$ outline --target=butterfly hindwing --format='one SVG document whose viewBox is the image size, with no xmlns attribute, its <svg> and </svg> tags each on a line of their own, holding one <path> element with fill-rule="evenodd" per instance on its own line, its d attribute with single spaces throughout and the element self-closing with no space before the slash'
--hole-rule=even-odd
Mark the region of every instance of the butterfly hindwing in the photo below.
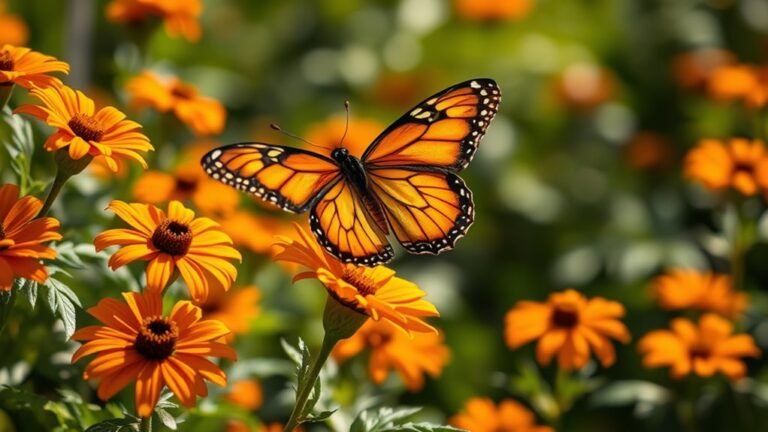
<svg viewBox="0 0 768 432">
<path fill-rule="evenodd" d="M 419 254 L 437 254 L 444 250 L 453 248 L 456 241 L 466 233 L 474 218 L 474 208 L 471 192 L 460 177 L 450 172 L 441 172 L 417 171 L 400 168 L 384 168 L 369 171 L 371 190 L 379 200 L 394 234 L 398 240 L 409 252 Z"/>
<path fill-rule="evenodd" d="M 310 227 L 322 247 L 343 261 L 371 266 L 389 261 L 393 256 L 393 251 L 384 233 L 371 216 L 359 194 L 351 184 L 344 180 L 338 182 L 327 191 L 315 204 L 310 214 Z"/>
<path fill-rule="evenodd" d="M 458 172 L 470 162 L 490 122 L 496 114 L 500 101 L 500 91 L 495 81 L 488 79 L 475 79 L 447 88 L 422 102 L 396 121 L 374 140 L 365 152 L 362 158 L 367 167 L 417 166 Z"/>
<path fill-rule="evenodd" d="M 340 170 L 334 161 L 318 154 L 295 148 L 258 143 L 240 143 L 217 148 L 206 154 L 201 161 L 204 170 L 213 178 L 231 186 L 252 194 L 276 205 L 284 210 L 295 213 L 305 212 L 314 200 L 341 178 Z"/>
</svg>

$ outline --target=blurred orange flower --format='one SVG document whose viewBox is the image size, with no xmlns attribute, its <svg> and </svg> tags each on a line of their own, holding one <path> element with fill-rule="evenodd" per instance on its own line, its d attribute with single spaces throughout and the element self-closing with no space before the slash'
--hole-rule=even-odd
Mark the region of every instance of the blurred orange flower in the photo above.
<svg viewBox="0 0 768 432">
<path fill-rule="evenodd" d="M 669 139 L 664 136 L 654 132 L 648 132 L 646 131 L 635 134 L 626 146 L 625 155 L 630 165 L 637 169 L 648 170 L 661 168 L 670 165 L 674 158 L 674 154 L 673 147 Z"/>
<path fill-rule="evenodd" d="M 684 52 L 676 56 L 673 63 L 673 74 L 676 81 L 681 87 L 689 89 L 701 88 L 705 87 L 713 73 L 721 68 L 732 64 L 736 62 L 736 57 L 730 52 L 722 49 L 714 48 L 705 48 Z"/>
<path fill-rule="evenodd" d="M 40 260 L 45 259 L 53 259 L 57 256 L 55 250 L 42 244 L 48 242 L 63 239 L 58 232 L 60 225 L 59 221 L 51 217 L 36 218 L 42 207 L 42 201 L 32 196 L 19 197 L 19 187 L 12 184 L 5 184 L 0 187 L 0 291 L 10 291 L 15 277 L 28 279 L 40 283 L 45 282 L 48 276 L 47 270 Z"/>
<path fill-rule="evenodd" d="M 554 429 L 548 426 L 541 426 L 536 424 L 536 419 L 533 413 L 523 405 L 511 399 L 503 400 L 497 406 L 490 398 L 471 398 L 466 404 L 463 412 L 450 418 L 448 423 L 453 426 L 474 432 L 554 432 Z"/>
<path fill-rule="evenodd" d="M 557 354 L 559 367 L 569 370 L 580 369 L 586 365 L 592 349 L 603 366 L 611 366 L 615 361 L 615 351 L 610 338 L 626 344 L 630 339 L 629 331 L 619 319 L 625 315 L 624 307 L 620 303 L 599 297 L 588 299 L 572 288 L 561 292 L 551 294 L 546 302 L 519 301 L 506 315 L 506 327 L 505 336 L 507 345 L 514 350 L 527 343 L 538 339 L 536 354 L 537 360 L 541 365 L 548 365 Z"/>
<path fill-rule="evenodd" d="M 206 357 L 221 357 L 236 361 L 236 352 L 228 346 L 215 341 L 230 332 L 222 323 L 210 320 L 200 321 L 201 310 L 187 301 L 177 302 L 168 317 L 163 316 L 162 298 L 156 292 L 123 293 L 124 302 L 109 298 L 103 299 L 94 307 L 88 309 L 88 313 L 104 324 L 81 328 L 72 336 L 73 340 L 86 342 L 73 354 L 72 363 L 84 357 L 95 354 L 95 358 L 86 366 L 83 376 L 86 380 L 96 379 L 100 381 L 97 393 L 102 400 L 107 400 L 135 380 L 135 403 L 139 417 L 147 417 L 151 415 L 163 387 L 167 386 L 185 407 L 193 407 L 197 396 L 205 397 L 207 393 L 204 379 L 222 387 L 226 385 L 226 374 Z"/>
<path fill-rule="evenodd" d="M 29 93 L 41 100 L 42 105 L 24 105 L 16 109 L 14 113 L 25 113 L 41 119 L 58 130 L 45 141 L 44 148 L 49 151 L 56 151 L 63 148 L 68 148 L 69 157 L 74 160 L 82 159 L 85 155 L 96 156 L 103 156 L 104 160 L 114 173 L 118 170 L 117 159 L 133 159 L 146 168 L 147 164 L 139 153 L 154 150 L 146 136 L 139 132 L 141 125 L 126 119 L 124 114 L 113 107 L 109 106 L 96 111 L 93 101 L 82 93 L 65 86 L 43 89 L 35 88 Z"/>
<path fill-rule="evenodd" d="M 647 368 L 668 367 L 673 378 L 681 378 L 692 373 L 706 378 L 720 372 L 732 380 L 739 379 L 745 375 L 746 367 L 741 358 L 748 357 L 760 357 L 760 351 L 749 334 L 733 334 L 733 324 L 715 314 L 709 313 L 701 317 L 697 325 L 685 318 L 674 319 L 671 323 L 670 330 L 656 330 L 645 335 L 638 343 L 638 349 L 644 357 L 642 362 Z"/>
<path fill-rule="evenodd" d="M 150 106 L 160 112 L 173 111 L 176 117 L 192 129 L 195 134 L 202 136 L 212 135 L 221 133 L 224 128 L 226 117 L 226 111 L 223 105 L 217 100 L 199 95 L 195 87 L 174 77 L 162 78 L 149 71 L 144 72 L 133 78 L 126 84 L 126 88 L 130 95 L 132 105 L 137 108 Z"/>
<path fill-rule="evenodd" d="M 6 5 L 4 1 L 0 1 L 0 29 L 4 29 L 0 33 L 0 45 L 7 44 L 18 46 L 24 45 L 28 42 L 29 31 L 27 26 L 23 19 L 16 15 L 6 13 Z"/>
<path fill-rule="evenodd" d="M 760 179 L 757 178 L 756 169 L 759 164 L 765 160 L 767 155 L 762 140 L 749 140 L 742 138 L 730 138 L 726 144 L 719 140 L 709 139 L 702 140 L 686 154 L 684 171 L 686 177 L 701 183 L 706 187 L 712 190 L 722 190 L 730 187 L 747 196 L 758 194 Z"/>
<path fill-rule="evenodd" d="M 237 270 L 228 260 L 241 260 L 241 254 L 233 248 L 231 239 L 219 229 L 217 223 L 206 217 L 195 218 L 195 213 L 176 200 L 169 203 L 167 216 L 162 210 L 147 204 L 129 204 L 115 199 L 107 206 L 134 229 L 110 229 L 97 235 L 94 242 L 97 252 L 109 246 L 118 245 L 122 248 L 110 257 L 109 265 L 113 270 L 136 260 L 148 261 L 146 272 L 146 290 L 160 294 L 169 284 L 177 269 L 185 282 L 194 301 L 198 303 L 204 302 L 211 291 L 225 291 L 231 286 L 237 275 Z"/>
<path fill-rule="evenodd" d="M 519 20 L 527 16 L 533 8 L 534 4 L 534 0 L 455 0 L 454 2 L 457 14 L 462 18 L 475 21 L 506 20 Z"/>
<path fill-rule="evenodd" d="M 27 48 L 4 44 L 0 50 L 0 85 L 6 85 L 17 84 L 25 88 L 58 86 L 62 85 L 60 80 L 47 74 L 53 72 L 69 73 L 69 66 L 66 62 L 60 61 L 51 56 L 45 55 Z"/>
<path fill-rule="evenodd" d="M 294 281 L 310 278 L 316 278 L 325 286 L 329 294 L 342 305 L 378 321 L 382 318 L 409 332 L 437 332 L 435 328 L 426 323 L 422 318 L 440 315 L 435 306 L 423 299 L 425 294 L 413 283 L 395 276 L 395 272 L 384 266 L 377 266 L 372 268 L 343 263 L 323 250 L 317 243 L 309 232 L 295 224 L 296 237 L 278 236 L 272 249 L 275 260 L 289 262 L 305 266 L 311 270 L 295 275 Z"/>
<path fill-rule="evenodd" d="M 768 69 L 756 67 L 752 65 L 742 64 L 737 64 L 733 65 L 727 65 L 719 68 L 713 72 L 708 81 L 708 89 L 712 98 L 719 101 L 729 101 L 740 100 L 749 106 L 757 108 L 765 106 L 768 101 Z"/>
<path fill-rule="evenodd" d="M 211 290 L 207 299 L 199 305 L 203 311 L 203 319 L 211 319 L 223 322 L 231 331 L 229 338 L 234 340 L 234 335 L 238 334 L 242 334 L 247 332 L 253 319 L 259 315 L 260 311 L 259 302 L 261 298 L 261 292 L 256 286 L 250 285 L 240 288 L 234 288 L 226 292 L 218 290 Z"/>
<path fill-rule="evenodd" d="M 555 92 L 558 98 L 567 106 L 577 110 L 589 111 L 613 98 L 616 90 L 615 78 L 609 70 L 598 65 L 586 63 L 577 63 L 567 67 L 555 80 Z"/>
<path fill-rule="evenodd" d="M 194 43 L 199 40 L 202 32 L 198 21 L 202 11 L 203 5 L 201 0 L 114 0 L 106 7 L 106 15 L 109 20 L 115 22 L 131 24 L 143 22 L 152 17 L 160 17 L 164 22 L 166 32 L 173 37 L 181 36 Z"/>
<path fill-rule="evenodd" d="M 240 201 L 240 195 L 237 190 L 212 179 L 206 175 L 199 162 L 200 158 L 208 148 L 207 144 L 189 148 L 182 157 L 183 162 L 170 173 L 159 171 L 147 171 L 138 178 L 133 188 L 133 197 L 140 202 L 154 204 L 166 203 L 172 200 L 176 200 L 184 202 L 191 201 L 197 209 L 206 214 L 227 214 L 235 210 Z"/>
<path fill-rule="evenodd" d="M 312 148 L 312 150 L 318 152 L 330 157 L 332 150 L 339 146 L 346 127 L 346 119 L 343 117 L 332 117 L 323 122 L 310 126 L 305 133 L 306 140 L 318 146 L 323 147 L 328 150 Z M 344 142 L 344 146 L 349 150 L 350 154 L 359 158 L 361 157 L 369 145 L 384 129 L 385 125 L 377 121 L 369 119 L 357 118 L 349 120 L 349 127 Z"/>
<path fill-rule="evenodd" d="M 246 410 L 251 411 L 260 408 L 263 402 L 263 394 L 260 382 L 254 379 L 244 379 L 233 382 L 230 390 L 225 396 L 228 401 Z"/>
<path fill-rule="evenodd" d="M 233 212 L 225 215 L 220 218 L 221 229 L 233 239 L 235 245 L 246 247 L 255 253 L 262 254 L 269 252 L 271 247 L 274 242 L 274 237 L 280 235 L 288 235 L 293 232 L 292 224 L 286 220 L 275 217 L 264 215 L 255 215 L 248 211 L 243 210 Z"/>
<path fill-rule="evenodd" d="M 375 321 L 369 320 L 350 338 L 340 341 L 333 350 L 333 357 L 339 362 L 343 362 L 357 355 L 366 348 L 370 348 L 369 366 L 368 371 L 373 382 L 380 384 L 385 381 L 391 368 L 398 372 L 409 391 L 417 391 L 424 387 L 424 373 L 428 374 L 434 378 L 439 377 L 450 356 L 450 351 L 443 343 L 443 335 L 433 333 L 414 333 L 412 337 L 398 327 L 386 321 Z"/>
<path fill-rule="evenodd" d="M 732 318 L 741 314 L 747 306 L 748 298 L 746 293 L 736 291 L 733 287 L 731 277 L 727 275 L 686 269 L 673 269 L 665 274 L 656 278 L 652 284 L 652 293 L 662 308 L 669 310 L 692 309 L 715 312 L 727 317 Z"/>
</svg>

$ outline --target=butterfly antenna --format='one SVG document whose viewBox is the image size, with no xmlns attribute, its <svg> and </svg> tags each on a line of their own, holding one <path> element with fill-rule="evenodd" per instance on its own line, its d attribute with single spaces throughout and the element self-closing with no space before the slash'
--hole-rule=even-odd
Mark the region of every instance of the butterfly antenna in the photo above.
<svg viewBox="0 0 768 432">
<path fill-rule="evenodd" d="M 345 128 L 342 137 L 338 146 L 342 148 L 344 140 L 347 135 L 349 127 L 350 109 L 350 104 L 349 100 L 345 100 L 344 107 L 345 105 Z"/>
<path fill-rule="evenodd" d="M 317 147 L 328 151 L 332 151 L 333 149 L 323 146 L 315 144 L 295 134 L 285 131 L 278 125 L 274 123 L 270 123 L 270 128 L 285 135 L 289 137 L 300 141 L 311 146 Z"/>
</svg>

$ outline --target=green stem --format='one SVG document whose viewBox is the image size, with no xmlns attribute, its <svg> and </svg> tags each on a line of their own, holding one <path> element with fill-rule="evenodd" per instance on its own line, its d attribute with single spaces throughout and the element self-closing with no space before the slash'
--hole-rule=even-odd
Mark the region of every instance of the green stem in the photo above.
<svg viewBox="0 0 768 432">
<path fill-rule="evenodd" d="M 331 337 L 326 333 L 320 350 L 313 360 L 304 382 L 298 383 L 298 391 L 295 405 L 283 432 L 292 432 L 298 426 L 306 406 L 309 397 L 321 370 L 328 358 L 333 348 L 340 339 Z"/>
<path fill-rule="evenodd" d="M 141 418 L 140 428 L 140 432 L 151 432 L 152 430 L 152 421 L 151 414 L 150 416 L 144 417 Z"/>
<path fill-rule="evenodd" d="M 70 177 L 70 175 L 62 174 L 62 172 L 58 171 L 50 190 L 49 191 L 43 206 L 37 216 L 38 218 L 46 215 L 50 209 L 53 203 L 60 193 L 62 188 L 66 182 Z"/>
</svg>

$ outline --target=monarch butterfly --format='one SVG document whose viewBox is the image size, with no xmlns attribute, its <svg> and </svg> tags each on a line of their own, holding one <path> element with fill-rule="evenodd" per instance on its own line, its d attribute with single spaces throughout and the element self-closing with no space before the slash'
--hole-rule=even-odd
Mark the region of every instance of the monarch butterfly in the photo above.
<svg viewBox="0 0 768 432">
<path fill-rule="evenodd" d="M 340 144 L 327 156 L 306 150 L 257 142 L 232 144 L 214 149 L 202 157 L 201 165 L 212 178 L 266 200 L 289 212 L 300 213 L 310 210 L 310 227 L 322 247 L 343 261 L 370 266 L 387 262 L 394 256 L 386 236 L 392 233 L 407 251 L 417 254 L 437 254 L 454 246 L 456 241 L 466 233 L 475 218 L 472 194 L 457 173 L 468 165 L 499 105 L 501 92 L 494 80 L 474 79 L 450 87 L 424 100 L 384 130 L 358 157 Z"/>
</svg>

